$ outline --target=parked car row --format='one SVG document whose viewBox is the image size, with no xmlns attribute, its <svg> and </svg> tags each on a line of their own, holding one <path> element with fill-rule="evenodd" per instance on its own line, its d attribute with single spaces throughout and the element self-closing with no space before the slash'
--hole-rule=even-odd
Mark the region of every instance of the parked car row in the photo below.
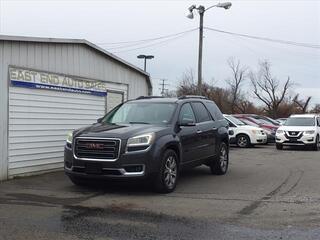
<svg viewBox="0 0 320 240">
<path fill-rule="evenodd" d="M 281 123 L 267 117 L 253 114 L 236 114 L 234 115 L 224 115 L 229 124 L 230 129 L 229 132 L 230 143 L 235 144 L 239 147 L 249 147 L 258 144 L 264 144 L 272 142 L 276 142 L 276 147 L 279 151 L 285 146 L 300 146 L 309 147 L 315 150 L 320 150 L 320 116 L 315 114 L 300 114 L 292 115 L 288 118 L 277 120 L 282 121 Z"/>
</svg>

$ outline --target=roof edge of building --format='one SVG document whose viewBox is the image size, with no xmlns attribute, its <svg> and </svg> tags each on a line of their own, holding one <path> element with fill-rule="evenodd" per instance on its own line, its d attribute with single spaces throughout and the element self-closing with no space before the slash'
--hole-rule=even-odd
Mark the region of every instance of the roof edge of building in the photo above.
<svg viewBox="0 0 320 240">
<path fill-rule="evenodd" d="M 149 92 L 150 92 L 152 88 L 151 77 L 150 79 L 150 74 L 146 72 L 132 64 L 115 55 L 111 53 L 91 42 L 85 39 L 81 39 L 61 38 L 54 38 L 36 37 L 24 36 L 2 35 L 0 33 L 0 40 L 7 41 L 13 41 L 32 42 L 36 42 L 57 43 L 65 43 L 70 44 L 74 43 L 79 44 L 83 44 L 88 46 L 94 49 L 99 52 L 104 54 L 118 62 L 128 67 L 145 76 L 147 80 L 147 82 L 149 86 Z"/>
</svg>

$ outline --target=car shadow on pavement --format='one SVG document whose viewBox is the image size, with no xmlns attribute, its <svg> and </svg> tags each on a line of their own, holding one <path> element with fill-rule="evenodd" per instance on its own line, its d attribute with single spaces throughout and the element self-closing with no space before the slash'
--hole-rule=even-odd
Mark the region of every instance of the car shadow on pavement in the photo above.
<svg viewBox="0 0 320 240">
<path fill-rule="evenodd" d="M 105 194 L 109 193 L 112 194 L 131 194 L 148 196 L 156 195 L 160 193 L 155 192 L 153 186 L 153 179 L 148 178 L 141 180 L 135 180 L 131 179 L 127 180 L 118 179 L 114 180 L 91 180 L 84 186 L 74 186 L 70 181 L 70 185 L 66 186 L 69 190 L 76 192 L 84 192 L 88 193 L 89 192 L 93 193 L 98 192 L 102 192 Z M 192 182 L 202 178 L 204 179 L 209 176 L 215 177 L 211 173 L 209 167 L 196 167 L 198 168 L 189 169 L 185 170 L 180 173 L 178 186 L 180 184 L 188 184 L 188 182 Z"/>
</svg>

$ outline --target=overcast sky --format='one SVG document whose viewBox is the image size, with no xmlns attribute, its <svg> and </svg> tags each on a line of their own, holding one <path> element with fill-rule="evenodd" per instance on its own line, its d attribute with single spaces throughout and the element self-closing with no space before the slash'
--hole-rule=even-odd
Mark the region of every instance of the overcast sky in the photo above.
<svg viewBox="0 0 320 240">
<path fill-rule="evenodd" d="M 169 88 L 174 89 L 178 84 L 184 71 L 191 68 L 197 71 L 198 32 L 194 31 L 175 38 L 139 43 L 120 44 L 116 45 L 99 43 L 110 43 L 155 38 L 197 28 L 199 23 L 199 15 L 192 20 L 185 17 L 189 6 L 193 4 L 201 4 L 208 7 L 218 2 L 215 1 L 81 1 L 8 1 L 0 0 L 0 34 L 48 37 L 75 38 L 83 38 L 97 44 L 124 59 L 142 68 L 142 61 L 135 57 L 139 54 L 151 54 L 156 57 L 148 63 L 147 69 L 153 79 L 154 92 L 159 92 L 159 79 L 164 78 L 168 80 Z M 279 80 L 284 81 L 289 75 L 296 84 L 293 89 L 300 94 L 313 96 L 313 103 L 320 102 L 320 49 L 300 47 L 249 39 L 205 30 L 203 69 L 204 80 L 210 82 L 213 77 L 219 86 L 225 86 L 225 80 L 231 75 L 226 63 L 229 57 L 233 56 L 241 60 L 243 64 L 253 69 L 257 68 L 258 60 L 268 59 L 272 64 L 272 70 Z M 204 26 L 232 32 L 312 44 L 320 44 L 320 1 L 255 1 L 231 1 L 233 5 L 229 10 L 214 8 L 205 13 Z"/>
</svg>

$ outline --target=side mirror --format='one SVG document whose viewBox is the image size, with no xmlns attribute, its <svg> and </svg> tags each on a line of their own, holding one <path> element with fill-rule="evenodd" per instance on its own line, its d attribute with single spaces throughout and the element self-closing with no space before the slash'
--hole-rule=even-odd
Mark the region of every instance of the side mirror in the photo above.
<svg viewBox="0 0 320 240">
<path fill-rule="evenodd" d="M 97 123 L 101 123 L 103 119 L 103 117 L 97 119 Z"/>
<path fill-rule="evenodd" d="M 179 124 L 181 126 L 195 126 L 196 124 L 193 119 L 192 119 L 185 118 L 181 120 Z"/>
</svg>

